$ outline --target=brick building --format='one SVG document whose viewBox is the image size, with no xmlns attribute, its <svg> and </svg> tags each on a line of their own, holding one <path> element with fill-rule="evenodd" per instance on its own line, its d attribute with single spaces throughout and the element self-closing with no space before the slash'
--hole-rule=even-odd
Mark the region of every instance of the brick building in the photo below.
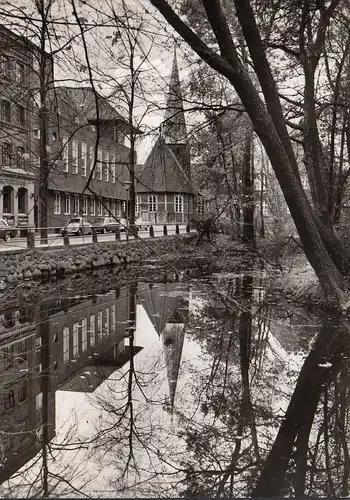
<svg viewBox="0 0 350 500">
<path fill-rule="evenodd" d="M 138 176 L 136 204 L 136 215 L 154 224 L 175 223 L 187 222 L 194 211 L 195 197 L 191 179 L 190 155 L 188 141 L 177 61 L 175 52 L 166 106 L 165 117 L 161 129 L 161 133 Z"/>
</svg>

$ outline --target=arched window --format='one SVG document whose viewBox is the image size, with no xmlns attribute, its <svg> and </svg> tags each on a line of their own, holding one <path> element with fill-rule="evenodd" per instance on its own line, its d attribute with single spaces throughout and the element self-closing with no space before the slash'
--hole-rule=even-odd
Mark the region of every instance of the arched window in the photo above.
<svg viewBox="0 0 350 500">
<path fill-rule="evenodd" d="M 22 187 L 18 189 L 18 213 L 21 214 L 26 214 L 28 211 L 28 192 L 26 188 Z"/>
<path fill-rule="evenodd" d="M 4 186 L 3 191 L 3 213 L 6 214 L 13 214 L 14 212 L 14 191 L 12 187 L 10 186 Z"/>
<path fill-rule="evenodd" d="M 149 212 L 156 212 L 157 210 L 157 196 L 155 195 L 149 195 Z"/>
<path fill-rule="evenodd" d="M 175 198 L 175 213 L 182 213 L 183 211 L 183 196 L 181 195 L 176 195 Z"/>
</svg>

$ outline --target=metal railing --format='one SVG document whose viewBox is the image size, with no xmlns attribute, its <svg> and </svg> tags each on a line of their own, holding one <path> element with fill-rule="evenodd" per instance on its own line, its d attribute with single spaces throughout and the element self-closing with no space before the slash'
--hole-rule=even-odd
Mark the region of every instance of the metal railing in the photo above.
<svg viewBox="0 0 350 500">
<path fill-rule="evenodd" d="M 188 224 L 177 224 L 158 224 L 150 225 L 147 230 L 138 229 L 137 231 L 131 228 L 123 230 L 117 229 L 117 230 L 101 234 L 92 228 L 92 234 L 83 234 L 76 235 L 65 232 L 64 228 L 52 226 L 45 228 L 22 227 L 13 229 L 21 234 L 13 238 L 8 241 L 0 240 L 0 252 L 39 248 L 55 248 L 64 246 L 83 245 L 106 242 L 117 241 L 127 241 L 139 238 L 153 238 L 184 234 L 190 232 L 190 228 Z M 43 238 L 41 234 L 42 229 L 47 229 L 47 237 Z"/>
</svg>

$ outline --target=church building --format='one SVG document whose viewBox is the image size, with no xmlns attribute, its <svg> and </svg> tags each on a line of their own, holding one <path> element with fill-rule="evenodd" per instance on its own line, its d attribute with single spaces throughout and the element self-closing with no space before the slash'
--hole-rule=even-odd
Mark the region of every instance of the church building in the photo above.
<svg viewBox="0 0 350 500">
<path fill-rule="evenodd" d="M 194 211 L 195 194 L 191 179 L 190 155 L 178 67 L 176 53 L 174 54 L 172 70 L 166 104 L 165 116 L 161 128 L 160 134 L 141 171 L 137 180 L 136 216 L 148 221 L 153 224 L 180 223 L 187 223 Z"/>
</svg>

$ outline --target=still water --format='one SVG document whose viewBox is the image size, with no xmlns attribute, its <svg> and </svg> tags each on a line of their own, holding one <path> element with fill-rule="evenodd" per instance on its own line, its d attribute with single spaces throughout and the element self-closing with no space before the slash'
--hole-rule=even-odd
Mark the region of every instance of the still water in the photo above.
<svg viewBox="0 0 350 500">
<path fill-rule="evenodd" d="M 0 308 L 0 476 L 2 497 L 74 496 L 109 497 L 153 496 L 162 497 L 198 495 L 231 497 L 254 496 L 347 496 L 350 470 L 349 444 L 349 333 L 347 320 L 309 313 L 281 299 L 276 300 L 266 294 L 269 279 L 260 270 L 237 273 L 214 272 L 208 267 L 184 270 L 179 274 L 148 268 L 108 281 L 92 275 L 84 285 L 68 286 L 61 280 L 60 292 L 40 294 L 27 289 L 25 301 L 8 301 Z"/>
</svg>

